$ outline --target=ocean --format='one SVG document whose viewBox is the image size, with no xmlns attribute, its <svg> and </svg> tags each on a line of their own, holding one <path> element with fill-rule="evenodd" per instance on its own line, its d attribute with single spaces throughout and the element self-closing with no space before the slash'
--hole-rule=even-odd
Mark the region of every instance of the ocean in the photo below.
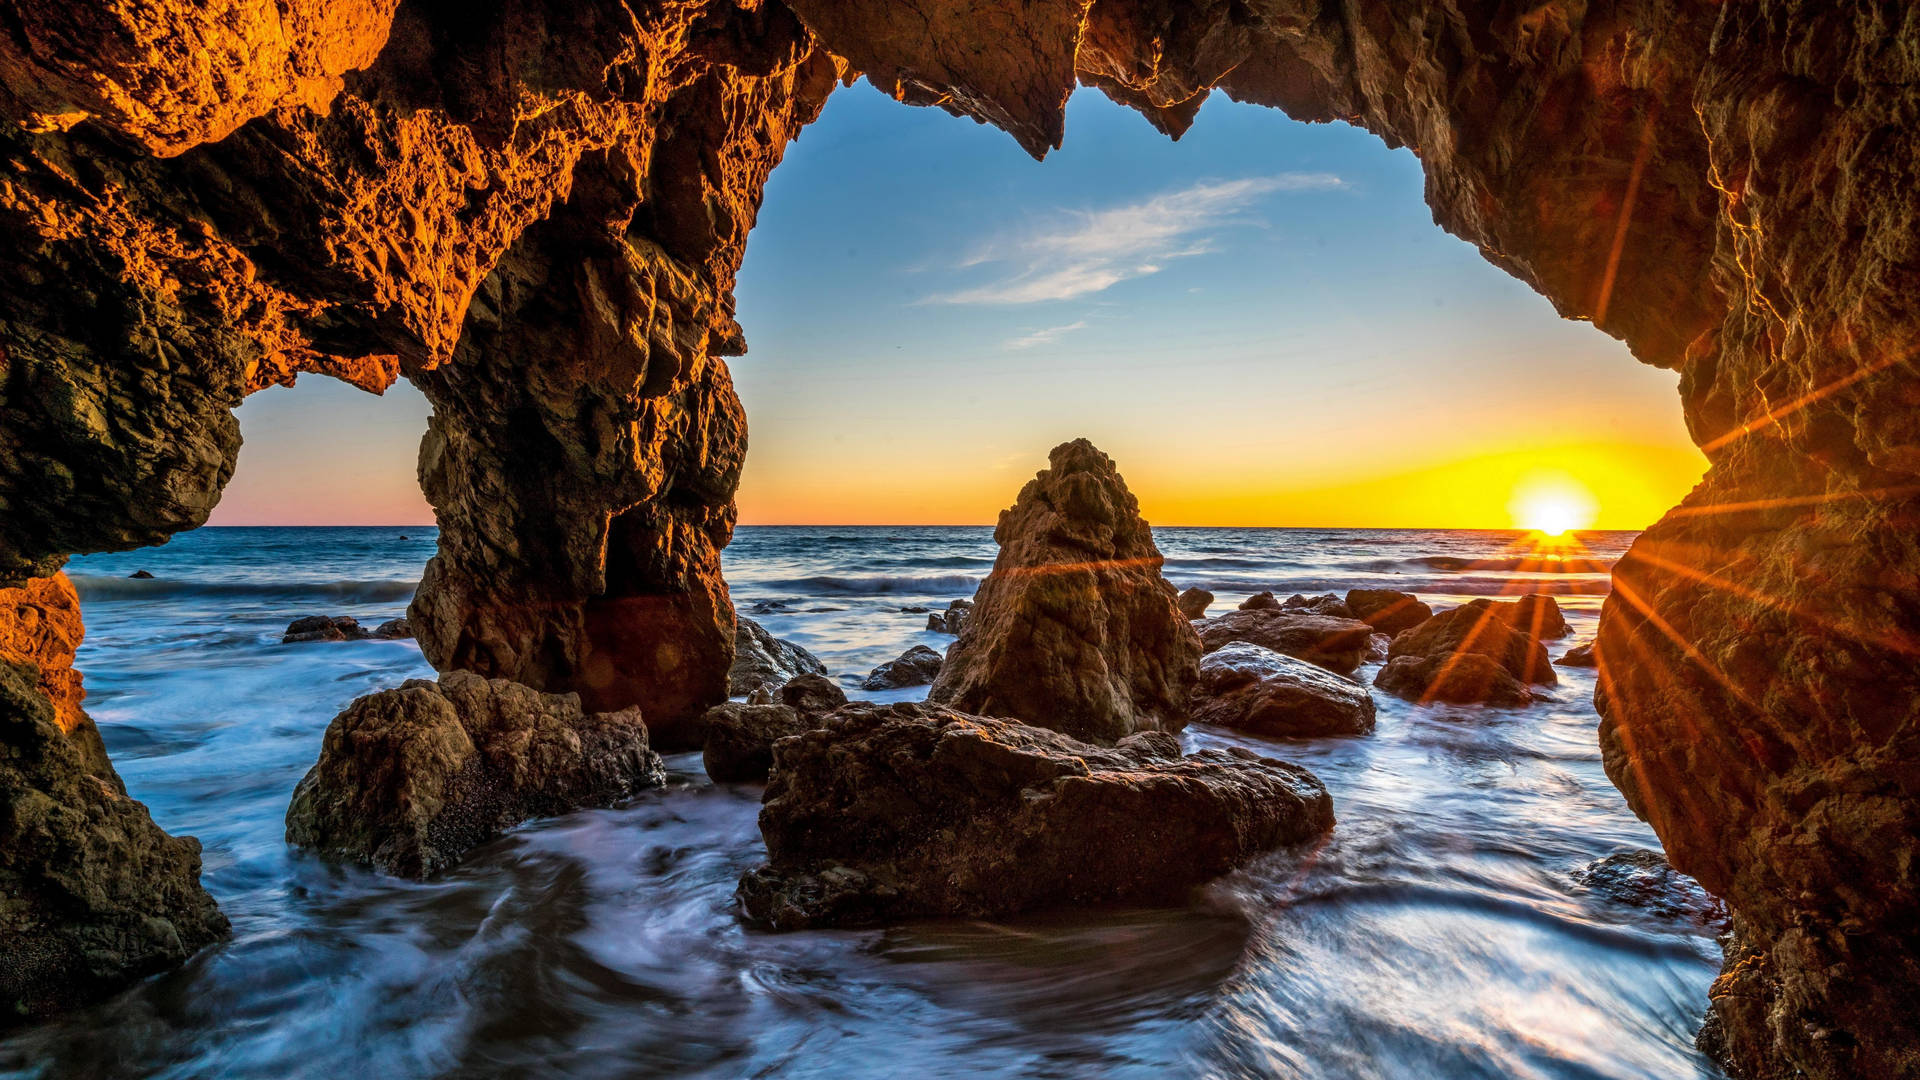
<svg viewBox="0 0 1920 1080">
<path fill-rule="evenodd" d="M 84 600 L 86 702 L 129 789 L 166 829 L 204 843 L 204 883 L 234 923 L 232 939 L 96 1008 L 0 1037 L 0 1075 L 30 1077 L 880 1077 L 909 1076 L 1685 1079 L 1720 1075 L 1691 1045 L 1720 958 L 1715 923 L 1692 901 L 1645 907 L 1583 882 L 1597 859 L 1659 845 L 1602 773 L 1591 669 L 1560 668 L 1561 685 L 1524 710 L 1411 704 L 1378 692 L 1378 730 L 1360 738 L 1270 740 L 1215 728 L 1189 728 L 1190 747 L 1241 745 L 1311 767 L 1332 791 L 1339 825 L 1316 849 L 1271 855 L 1206 887 L 1187 908 L 1065 911 L 1000 922 L 931 921 L 870 930 L 769 934 L 741 926 L 730 901 L 738 876 L 761 857 L 757 786 L 709 783 L 695 754 L 669 755 L 670 783 L 623 806 L 525 824 L 432 883 L 403 882 L 287 849 L 282 816 L 332 717 L 355 697 L 432 673 L 411 641 L 280 644 L 287 622 L 307 614 L 351 614 L 368 626 L 402 613 L 436 540 L 433 528 L 198 529 L 155 549 L 76 558 L 67 567 Z M 862 693 L 857 678 L 915 644 L 946 647 L 919 612 L 971 594 L 996 553 L 988 527 L 742 527 L 725 558 L 736 603 L 774 633 L 814 651 L 855 698 L 918 700 L 926 688 Z M 1218 614 L 1255 591 L 1317 593 L 1372 586 L 1411 590 L 1438 607 L 1515 591 L 1555 593 L 1574 629 L 1551 653 L 1591 640 L 1611 565 L 1633 533 L 1584 534 L 1585 556 L 1544 567 L 1516 555 L 1517 534 L 1477 530 L 1155 529 L 1174 585 L 1210 588 Z"/>
</svg>

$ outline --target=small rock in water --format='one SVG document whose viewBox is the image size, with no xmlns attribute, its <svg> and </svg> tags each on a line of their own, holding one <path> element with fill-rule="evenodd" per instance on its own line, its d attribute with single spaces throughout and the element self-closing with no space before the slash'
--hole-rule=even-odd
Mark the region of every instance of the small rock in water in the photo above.
<svg viewBox="0 0 1920 1080">
<path fill-rule="evenodd" d="M 150 572 L 144 569 L 139 569 L 129 575 L 129 579 L 149 580 L 154 579 L 154 575 Z"/>
<path fill-rule="evenodd" d="M 1268 610 L 1277 609 L 1282 605 L 1271 591 L 1262 591 L 1249 597 L 1238 606 L 1238 610 Z"/>
<path fill-rule="evenodd" d="M 1684 918 L 1706 925 L 1723 927 L 1728 922 L 1724 906 L 1690 877 L 1673 869 L 1661 853 L 1643 849 L 1633 849 L 1613 853 L 1574 872 L 1574 880 L 1592 892 L 1614 903 L 1641 909 L 1669 918 Z"/>
<path fill-rule="evenodd" d="M 308 616 L 297 619 L 290 623 L 283 636 L 282 643 L 361 640 L 371 636 L 352 616 Z"/>
<path fill-rule="evenodd" d="M 381 622 L 373 631 L 371 636 L 377 639 L 390 640 L 409 639 L 414 636 L 407 618 L 401 617 Z"/>
<path fill-rule="evenodd" d="M 399 540 L 407 540 L 411 538 L 406 534 L 399 534 L 398 537 Z"/>
<path fill-rule="evenodd" d="M 974 604 L 972 600 L 960 599 L 951 602 L 945 612 L 930 613 L 926 629 L 958 636 L 961 633 L 971 615 Z"/>
<path fill-rule="evenodd" d="M 1574 647 L 1561 656 L 1555 663 L 1562 666 L 1577 667 L 1594 667 L 1598 665 L 1593 649 L 1593 643 L 1583 645 Z"/>
<path fill-rule="evenodd" d="M 1296 593 L 1280 605 L 1281 610 L 1292 612 L 1323 615 L 1346 619 L 1354 618 L 1351 611 L 1341 598 L 1332 594 L 1326 594 L 1310 597 Z"/>
<path fill-rule="evenodd" d="M 937 677 L 943 662 L 942 654 L 924 645 L 915 645 L 896 659 L 876 667 L 861 684 L 862 689 L 873 691 L 894 689 L 929 684 Z"/>
<path fill-rule="evenodd" d="M 901 613 L 914 614 L 927 614 L 932 610 L 924 606 L 914 605 L 912 606 L 904 606 L 898 609 Z"/>
<path fill-rule="evenodd" d="M 767 614 L 788 612 L 792 608 L 788 601 L 776 599 L 763 599 L 752 602 L 743 609 L 752 614 Z"/>
<path fill-rule="evenodd" d="M 1178 594 L 1177 603 L 1182 613 L 1190 620 L 1204 618 L 1207 610 L 1216 597 L 1211 592 L 1197 587 L 1191 587 Z"/>
<path fill-rule="evenodd" d="M 1346 593 L 1346 604 L 1354 617 L 1366 622 L 1390 637 L 1418 625 L 1433 616 L 1432 608 L 1411 594 L 1393 590 L 1354 589 Z"/>
<path fill-rule="evenodd" d="M 729 672 L 729 695 L 743 697 L 762 687 L 771 690 L 802 674 L 827 674 L 826 667 L 819 659 L 802 647 L 777 638 L 751 619 L 738 617 L 736 632 L 736 655 Z"/>
<path fill-rule="evenodd" d="M 1375 728 L 1375 704 L 1365 688 L 1320 666 L 1246 642 L 1233 642 L 1202 657 L 1199 681 L 1192 694 L 1190 720 L 1282 737 L 1366 734 Z"/>
<path fill-rule="evenodd" d="M 828 925 L 857 925 L 919 917 L 994 917 L 1031 909 L 1072 904 L 1170 902 L 1265 850 L 1311 839 L 1333 827 L 1332 802 L 1325 788 L 1308 770 L 1235 748 L 1181 756 L 1177 736 L 1157 731 L 1133 735 L 1106 749 L 1045 729 L 923 705 L 854 703 L 832 713 L 823 726 L 774 745 L 774 766 L 759 818 L 769 860 L 743 877 L 738 893 L 746 917 L 782 930 Z"/>
</svg>

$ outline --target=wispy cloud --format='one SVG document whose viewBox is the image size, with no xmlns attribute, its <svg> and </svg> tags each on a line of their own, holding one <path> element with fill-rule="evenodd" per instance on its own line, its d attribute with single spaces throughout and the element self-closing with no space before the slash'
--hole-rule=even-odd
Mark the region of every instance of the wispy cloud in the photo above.
<svg viewBox="0 0 1920 1080">
<path fill-rule="evenodd" d="M 1070 299 L 1106 290 L 1119 282 L 1158 273 L 1168 261 L 1212 251 L 1211 235 L 1223 226 L 1242 220 L 1250 204 L 1272 193 L 1329 190 L 1345 186 L 1340 177 L 1327 173 L 1284 173 L 1270 176 L 1203 183 L 1127 205 L 1102 210 L 1070 212 L 1065 223 L 1031 230 L 986 244 L 959 264 L 962 269 L 989 265 L 1005 268 L 996 281 L 926 298 L 927 302 L 955 304 L 1017 304 Z"/>
<path fill-rule="evenodd" d="M 1040 329 L 1025 335 L 1008 340 L 1004 344 L 1005 349 L 1016 350 L 1025 349 L 1054 343 L 1065 335 L 1084 328 L 1088 325 L 1084 319 L 1069 324 Z"/>
</svg>

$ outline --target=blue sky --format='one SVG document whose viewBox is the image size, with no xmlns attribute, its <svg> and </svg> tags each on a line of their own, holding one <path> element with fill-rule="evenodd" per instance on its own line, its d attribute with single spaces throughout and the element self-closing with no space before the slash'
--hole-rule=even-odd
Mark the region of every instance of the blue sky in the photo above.
<svg viewBox="0 0 1920 1080">
<path fill-rule="evenodd" d="M 990 521 L 1058 441 L 1085 434 L 1115 457 L 1153 519 L 1174 524 L 1496 524 L 1484 487 L 1516 469 L 1549 468 L 1592 491 L 1608 512 L 1644 519 L 1682 495 L 1702 466 L 1685 437 L 1671 373 L 1645 367 L 1592 327 L 1559 319 L 1545 300 L 1433 225 L 1415 158 L 1345 125 L 1308 125 L 1216 95 L 1177 145 L 1092 90 L 1070 103 L 1065 147 L 1037 164 L 997 129 L 890 101 L 863 83 L 839 92 L 774 173 L 739 282 L 738 309 L 752 352 L 731 362 L 752 430 L 742 521 Z M 216 522 L 312 520 L 425 521 L 411 475 L 427 407 L 412 388 L 398 387 L 374 407 L 358 392 L 309 377 L 296 390 L 257 394 L 240 412 L 247 445 Z"/>
</svg>

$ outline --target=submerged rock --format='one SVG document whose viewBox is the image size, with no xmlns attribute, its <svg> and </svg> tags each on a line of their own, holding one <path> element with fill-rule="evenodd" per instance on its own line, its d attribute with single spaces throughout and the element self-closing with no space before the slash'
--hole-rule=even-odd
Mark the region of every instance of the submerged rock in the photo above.
<svg viewBox="0 0 1920 1080">
<path fill-rule="evenodd" d="M 1404 656 L 1392 658 L 1375 677 L 1374 686 L 1411 701 L 1518 706 L 1529 704 L 1535 699 L 1531 690 L 1491 657 L 1475 652 L 1438 653 L 1430 657 Z"/>
<path fill-rule="evenodd" d="M 1432 608 L 1412 594 L 1391 590 L 1355 589 L 1346 593 L 1346 604 L 1354 618 L 1367 622 L 1381 632 L 1391 636 L 1418 625 L 1433 616 Z"/>
<path fill-rule="evenodd" d="M 1662 917 L 1684 919 L 1724 929 L 1727 917 L 1723 905 L 1691 878 L 1674 870 L 1660 852 L 1642 849 L 1616 852 L 1576 870 L 1573 875 L 1575 881 L 1609 902 L 1643 910 Z"/>
<path fill-rule="evenodd" d="M 142 580 L 153 580 L 155 575 L 144 569 L 139 569 L 128 575 L 129 579 Z"/>
<path fill-rule="evenodd" d="M 488 680 L 468 672 L 449 672 L 438 681 L 416 680 L 356 700 L 328 726 L 319 760 L 297 787 L 287 814 L 287 841 L 331 858 L 366 863 L 400 876 L 426 879 L 460 862 L 468 851 L 523 820 L 618 802 L 636 791 L 664 783 L 664 769 L 637 709 L 587 715 L 574 694 L 545 694 L 505 679 Z"/>
<path fill-rule="evenodd" d="M 294 620 L 283 634 L 282 643 L 300 643 L 322 641 L 343 641 L 364 639 L 371 636 L 352 616 L 308 616 Z"/>
<path fill-rule="evenodd" d="M 701 719 L 704 733 L 703 764 L 710 778 L 718 782 L 765 782 L 772 765 L 772 746 L 776 741 L 819 726 L 825 715 L 848 702 L 844 692 L 823 676 L 809 674 L 799 677 L 780 687 L 777 696 L 758 691 L 767 699 L 744 704 L 730 703 L 713 708 Z"/>
<path fill-rule="evenodd" d="M 960 637 L 949 652 L 928 699 L 965 711 L 1014 717 L 1085 739 L 1111 741 L 1143 730 L 1176 730 L 1185 724 L 1186 697 L 1197 675 L 1200 641 L 1176 605 L 1174 590 L 1161 575 L 1163 560 L 1135 499 L 1108 457 L 1083 438 L 1054 448 L 1049 465 L 1024 487 L 1014 505 L 1002 513 L 994 535 L 1001 549 Z"/>
<path fill-rule="evenodd" d="M 1204 649 L 1210 652 L 1235 642 L 1245 642 L 1314 663 L 1342 675 L 1352 674 L 1368 656 L 1372 627 L 1361 621 L 1283 611 L 1277 608 L 1237 610 L 1208 620 L 1199 630 Z"/>
<path fill-rule="evenodd" d="M 1572 667 L 1597 667 L 1597 661 L 1592 643 L 1587 643 L 1570 649 L 1555 661 L 1556 665 Z"/>
<path fill-rule="evenodd" d="M 1190 720 L 1278 736 L 1309 736 L 1365 734 L 1375 727 L 1375 704 L 1365 688 L 1318 665 L 1245 642 L 1234 642 L 1206 654 L 1200 663 L 1200 679 L 1193 692 Z"/>
<path fill-rule="evenodd" d="M 1262 851 L 1320 836 L 1334 825 L 1331 798 L 1309 771 L 1242 750 L 1209 750 L 1181 758 L 1176 737 L 1164 732 L 1137 733 L 1106 749 L 1045 729 L 918 704 L 885 706 L 857 703 L 834 712 L 823 727 L 780 742 L 760 819 L 769 862 L 745 875 L 738 893 L 746 917 L 785 930 L 821 925 L 856 925 L 927 916 L 992 917 L 1048 906 L 1110 902 L 1168 903 Z"/>
<path fill-rule="evenodd" d="M 809 674 L 826 675 L 827 669 L 819 659 L 802 647 L 775 637 L 757 622 L 740 616 L 737 620 L 735 657 L 728 673 L 730 696 L 745 696 L 760 688 L 773 690 L 800 675 Z"/>
<path fill-rule="evenodd" d="M 933 682 L 940 672 L 943 662 L 942 654 L 924 645 L 915 645 L 897 658 L 875 668 L 862 682 L 861 688 L 870 691 L 894 689 L 929 684 Z"/>
<path fill-rule="evenodd" d="M 963 631 L 972 613 L 974 601 L 965 599 L 953 600 L 944 612 L 934 612 L 929 614 L 927 630 L 957 635 Z"/>
<path fill-rule="evenodd" d="M 1204 618 L 1208 609 L 1215 599 L 1214 594 L 1198 587 L 1191 587 L 1179 593 L 1176 602 L 1182 613 L 1190 620 Z"/>
</svg>

